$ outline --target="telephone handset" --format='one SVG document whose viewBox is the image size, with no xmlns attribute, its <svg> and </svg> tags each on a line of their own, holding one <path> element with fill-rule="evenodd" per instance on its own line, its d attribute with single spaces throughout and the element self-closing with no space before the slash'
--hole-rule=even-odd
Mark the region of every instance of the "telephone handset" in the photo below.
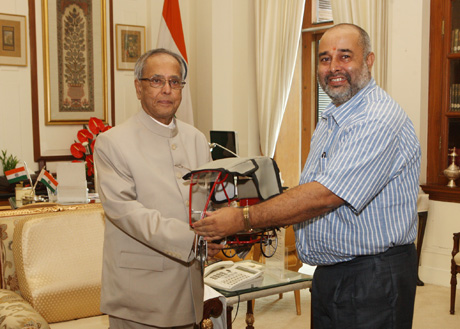
<svg viewBox="0 0 460 329">
<path fill-rule="evenodd" d="M 204 271 L 204 283 L 212 287 L 224 290 L 231 291 L 241 290 L 259 286 L 263 280 L 263 265 L 255 264 L 251 262 L 239 262 L 235 263 L 231 261 L 220 261 L 222 262 L 215 263 L 206 267 Z"/>
</svg>

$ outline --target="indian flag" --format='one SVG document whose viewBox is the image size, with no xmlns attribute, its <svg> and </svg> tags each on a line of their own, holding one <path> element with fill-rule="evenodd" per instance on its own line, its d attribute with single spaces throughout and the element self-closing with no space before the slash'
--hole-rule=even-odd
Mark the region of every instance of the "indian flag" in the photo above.
<svg viewBox="0 0 460 329">
<path fill-rule="evenodd" d="M 161 19 L 157 44 L 157 48 L 165 48 L 175 52 L 183 57 L 186 63 L 188 63 L 186 48 L 182 26 L 179 2 L 178 0 L 165 0 Z M 189 124 L 194 125 L 192 102 L 190 88 L 189 84 L 187 83 L 182 91 L 182 101 L 176 113 L 177 118 Z M 185 68 L 185 80 L 187 73 L 187 68 Z"/>
<path fill-rule="evenodd" d="M 41 182 L 49 189 L 54 193 L 57 187 L 58 183 L 50 173 L 43 168 L 42 169 L 38 177 L 37 176 L 37 181 L 39 181 Z"/>
<path fill-rule="evenodd" d="M 10 184 L 18 182 L 23 180 L 27 180 L 28 179 L 28 175 L 26 170 L 24 166 L 22 167 L 21 167 L 10 170 L 4 172 L 7 179 Z"/>
</svg>

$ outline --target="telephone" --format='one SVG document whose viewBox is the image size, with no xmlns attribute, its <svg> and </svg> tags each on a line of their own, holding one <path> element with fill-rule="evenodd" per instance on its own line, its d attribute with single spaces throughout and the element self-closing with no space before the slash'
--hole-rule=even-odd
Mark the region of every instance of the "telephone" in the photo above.
<svg viewBox="0 0 460 329">
<path fill-rule="evenodd" d="M 220 261 L 222 262 L 215 263 L 206 267 L 204 271 L 204 283 L 212 287 L 224 290 L 230 291 L 243 290 L 259 286 L 263 280 L 263 265 L 255 264 L 251 262 L 241 262 L 235 263 L 231 261 Z"/>
</svg>

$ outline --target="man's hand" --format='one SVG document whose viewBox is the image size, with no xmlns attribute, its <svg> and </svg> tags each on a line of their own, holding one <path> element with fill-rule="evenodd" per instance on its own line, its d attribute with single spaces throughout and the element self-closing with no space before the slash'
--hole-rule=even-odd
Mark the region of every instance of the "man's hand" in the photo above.
<svg viewBox="0 0 460 329">
<path fill-rule="evenodd" d="M 208 259 L 213 257 L 217 254 L 218 254 L 221 249 L 223 249 L 224 245 L 210 242 L 208 242 L 207 246 L 208 250 L 207 251 Z"/>
<path fill-rule="evenodd" d="M 196 233 L 204 237 L 208 241 L 218 240 L 242 231 L 244 230 L 243 213 L 242 208 L 226 207 L 210 213 L 208 213 L 206 217 L 194 223 L 193 227 Z"/>
</svg>

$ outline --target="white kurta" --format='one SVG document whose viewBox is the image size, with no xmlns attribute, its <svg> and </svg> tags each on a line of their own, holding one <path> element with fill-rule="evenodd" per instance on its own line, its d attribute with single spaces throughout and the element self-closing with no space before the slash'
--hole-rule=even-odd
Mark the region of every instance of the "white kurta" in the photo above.
<svg viewBox="0 0 460 329">
<path fill-rule="evenodd" d="M 177 120 L 175 129 L 171 129 L 158 125 L 142 110 L 126 122 L 98 136 L 95 148 L 95 159 L 98 189 L 106 216 L 102 286 L 101 311 L 110 315 L 154 326 L 177 326 L 200 321 L 203 313 L 203 284 L 199 266 L 191 250 L 195 234 L 190 228 L 188 215 L 189 185 L 182 178 L 187 172 L 211 160 L 206 137 L 194 127 Z"/>
</svg>

